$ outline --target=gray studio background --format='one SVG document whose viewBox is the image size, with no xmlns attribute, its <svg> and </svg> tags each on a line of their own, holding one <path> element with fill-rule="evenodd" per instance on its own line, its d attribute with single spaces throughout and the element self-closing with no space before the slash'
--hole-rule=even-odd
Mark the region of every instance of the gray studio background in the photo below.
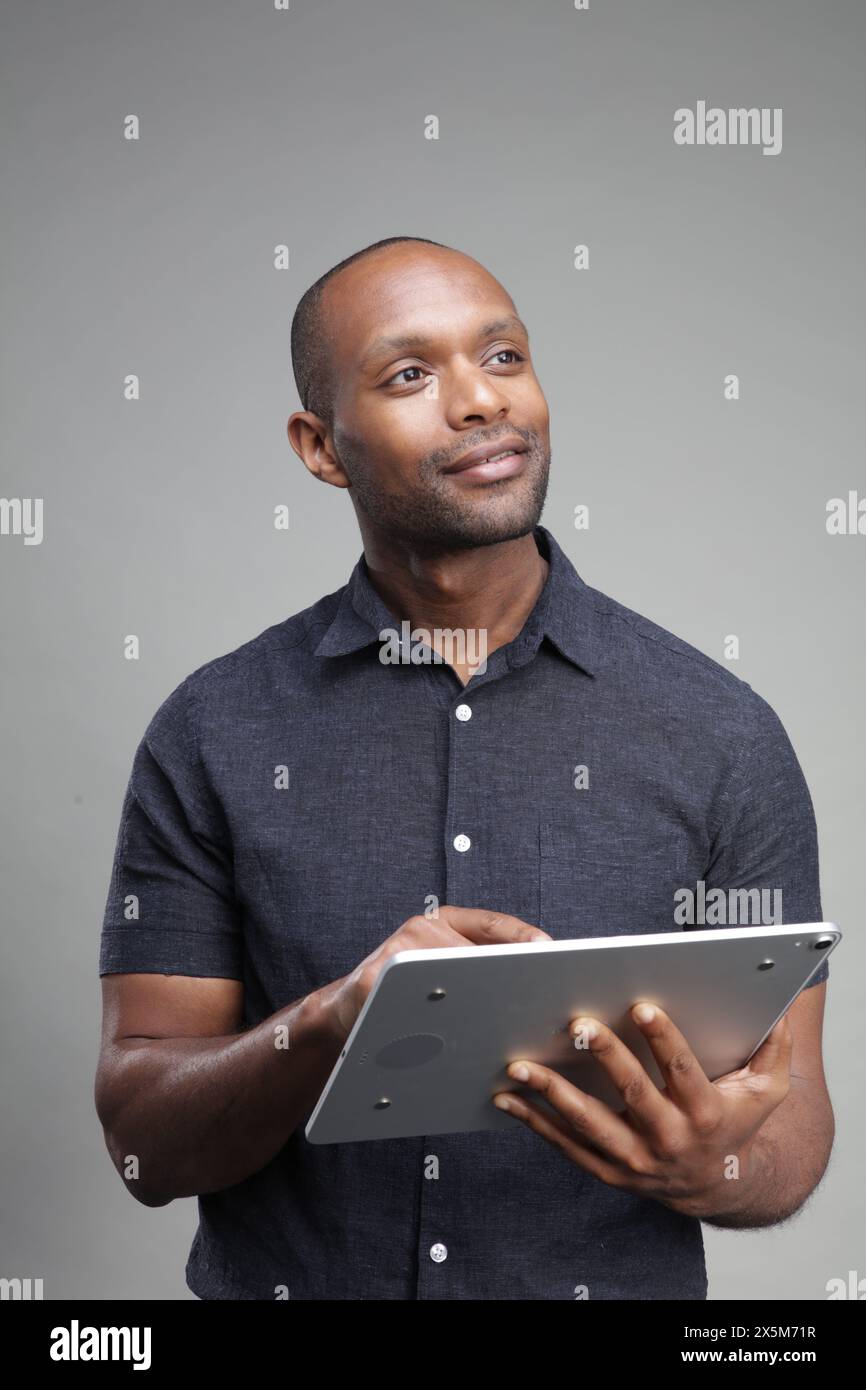
<svg viewBox="0 0 866 1390">
<path fill-rule="evenodd" d="M 2 1235 L 0 1276 L 43 1277 L 46 1297 L 191 1299 L 182 1274 L 197 1216 L 194 1199 L 149 1211 L 127 1195 L 106 1154 L 91 1095 L 101 1024 L 97 948 L 121 803 L 135 747 L 156 707 L 188 673 L 343 584 L 362 549 L 348 497 L 313 481 L 287 444 L 284 421 L 299 406 L 290 372 L 289 324 L 298 297 L 325 269 L 371 241 L 397 233 L 430 236 L 474 254 L 505 284 L 530 328 L 537 371 L 552 411 L 553 472 L 545 520 L 586 580 L 722 661 L 725 635 L 740 636 L 737 670 L 780 713 L 806 772 L 819 824 L 824 914 L 847 933 L 831 964 L 824 1048 L 838 1131 L 829 1173 L 803 1213 L 780 1229 L 706 1234 L 711 1298 L 823 1299 L 828 1278 L 866 1275 L 863 1212 L 862 972 L 864 536 L 826 534 L 826 501 L 866 487 L 863 459 L 863 69 L 866 11 L 859 2 L 592 3 L 583 14 L 568 0 L 297 0 L 282 14 L 267 0 L 59 0 L 2 4 L 3 367 L 1 496 L 44 498 L 43 544 L 0 536 L 2 576 Z M 697 103 L 784 108 L 783 149 L 676 147 L 672 112 Z M 123 400 L 123 377 L 140 375 L 142 400 Z M 740 375 L 741 400 L 723 400 L 723 376 Z M 290 532 L 273 530 L 273 507 L 291 507 Z M 125 634 L 140 636 L 141 661 L 123 659 Z M 590 270 L 572 269 L 575 244 L 589 244 Z M 590 530 L 573 530 L 575 504 L 590 506 Z M 140 116 L 140 141 L 122 139 L 127 114 Z M 290 246 L 290 270 L 273 269 L 277 244 Z M 428 114 L 440 118 L 439 141 L 423 138 Z"/>
</svg>

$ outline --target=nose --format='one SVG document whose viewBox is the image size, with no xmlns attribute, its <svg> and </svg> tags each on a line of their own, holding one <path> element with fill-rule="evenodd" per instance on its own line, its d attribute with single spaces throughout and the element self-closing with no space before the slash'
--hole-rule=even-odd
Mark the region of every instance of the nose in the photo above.
<svg viewBox="0 0 866 1390">
<path fill-rule="evenodd" d="M 447 395 L 444 412 L 453 428 L 460 428 L 469 423 L 489 422 L 509 413 L 511 403 L 507 377 L 494 378 L 475 364 L 467 363 L 464 367 L 454 370 L 443 385 Z"/>
</svg>

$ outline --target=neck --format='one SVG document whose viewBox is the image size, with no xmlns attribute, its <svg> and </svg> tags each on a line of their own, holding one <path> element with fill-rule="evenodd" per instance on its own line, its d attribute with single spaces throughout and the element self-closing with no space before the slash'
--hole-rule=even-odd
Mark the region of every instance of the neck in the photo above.
<svg viewBox="0 0 866 1390">
<path fill-rule="evenodd" d="M 485 632 L 487 655 L 517 637 L 543 589 L 549 569 L 531 533 L 516 539 L 440 555 L 420 554 L 388 538 L 366 535 L 364 553 L 370 580 L 380 597 L 399 620 L 434 633 L 433 647 L 442 652 L 434 629 Z M 456 664 L 452 667 L 465 685 L 470 668 Z"/>
</svg>

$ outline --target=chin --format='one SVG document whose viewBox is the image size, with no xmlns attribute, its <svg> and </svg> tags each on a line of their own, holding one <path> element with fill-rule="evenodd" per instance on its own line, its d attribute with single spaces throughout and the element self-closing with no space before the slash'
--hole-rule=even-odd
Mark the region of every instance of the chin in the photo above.
<svg viewBox="0 0 866 1390">
<path fill-rule="evenodd" d="M 464 525 L 456 528 L 453 539 L 455 547 L 472 548 L 503 543 L 521 538 L 534 531 L 540 520 L 541 509 L 534 507 L 522 508 L 505 515 L 495 515 L 492 508 L 488 514 L 466 514 Z"/>
<path fill-rule="evenodd" d="M 513 500 L 509 506 L 504 499 L 502 506 L 497 506 L 495 500 L 483 501 L 476 507 L 467 508 L 465 519 L 465 532 L 473 538 L 469 543 L 477 546 L 501 543 L 521 538 L 533 532 L 540 521 L 546 498 L 546 478 L 543 490 L 534 487 L 530 496 Z"/>
</svg>

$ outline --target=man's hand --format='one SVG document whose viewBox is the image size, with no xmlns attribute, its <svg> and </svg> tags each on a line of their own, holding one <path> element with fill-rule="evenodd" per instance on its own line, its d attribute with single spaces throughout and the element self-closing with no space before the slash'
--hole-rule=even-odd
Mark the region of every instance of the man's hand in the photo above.
<svg viewBox="0 0 866 1390">
<path fill-rule="evenodd" d="M 552 940 L 548 933 L 515 917 L 487 910 L 440 905 L 437 917 L 413 916 L 404 923 L 349 974 L 317 992 L 322 1001 L 323 1009 L 342 1045 L 352 1028 L 379 975 L 390 958 L 403 950 L 464 947 L 468 945 L 495 945 Z"/>
<path fill-rule="evenodd" d="M 550 1116 L 524 1095 L 498 1092 L 493 1101 L 562 1151 L 567 1158 L 608 1184 L 659 1201 L 676 1211 L 701 1218 L 730 1205 L 737 1185 L 726 1180 L 725 1171 L 734 1156 L 745 1170 L 750 1150 L 762 1125 L 789 1094 L 792 1033 L 784 1015 L 745 1067 L 710 1082 L 680 1031 L 659 1007 L 637 1004 L 631 1014 L 651 1048 L 666 1086 L 661 1091 L 629 1048 L 602 1022 L 582 1016 L 570 1022 L 571 1036 L 590 1049 L 620 1093 L 625 1109 L 619 1112 L 578 1089 L 557 1072 L 537 1062 L 513 1062 L 508 1068 L 509 1076 L 536 1091 L 557 1113 Z"/>
</svg>

